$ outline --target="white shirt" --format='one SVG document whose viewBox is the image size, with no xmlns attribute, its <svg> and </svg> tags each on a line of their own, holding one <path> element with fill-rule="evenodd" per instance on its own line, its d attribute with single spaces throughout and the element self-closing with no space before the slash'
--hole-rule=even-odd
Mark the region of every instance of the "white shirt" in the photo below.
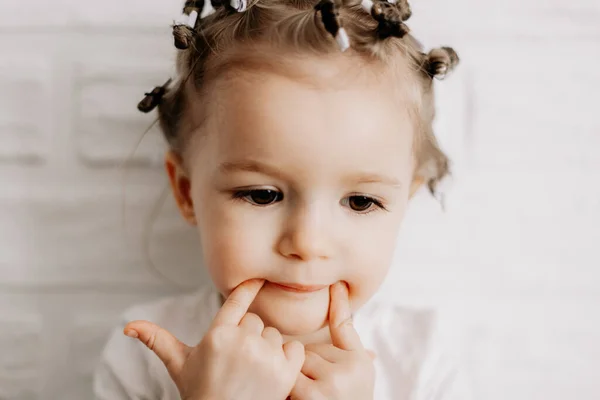
<svg viewBox="0 0 600 400">
<path fill-rule="evenodd" d="M 377 356 L 375 360 L 376 376 L 374 400 L 465 400 L 470 399 L 467 389 L 456 368 L 437 348 L 434 332 L 432 312 L 412 310 L 400 307 L 370 302 L 354 315 L 354 324 L 365 347 L 374 351 Z M 126 337 L 123 333 L 123 327 L 128 322 L 141 319 L 153 322 L 168 330 L 184 343 L 194 345 L 200 342 L 221 305 L 219 293 L 211 286 L 207 286 L 194 294 L 168 298 L 131 308 L 123 315 L 123 324 L 115 329 L 104 351 L 94 379 L 94 390 L 97 399 L 106 400 L 142 399 L 147 400 L 179 400 L 179 394 L 165 367 L 156 355 L 137 340 Z"/>
</svg>

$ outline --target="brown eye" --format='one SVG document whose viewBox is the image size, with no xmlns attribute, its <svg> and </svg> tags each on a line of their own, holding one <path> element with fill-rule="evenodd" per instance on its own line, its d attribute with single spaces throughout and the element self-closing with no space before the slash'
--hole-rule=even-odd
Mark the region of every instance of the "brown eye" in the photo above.
<svg viewBox="0 0 600 400">
<path fill-rule="evenodd" d="M 262 189 L 257 190 L 250 190 L 239 193 L 237 197 L 243 198 L 251 203 L 256 205 L 263 206 L 269 205 L 282 200 L 283 198 L 283 194 L 274 190 Z"/>
<path fill-rule="evenodd" d="M 360 212 L 362 212 L 366 211 L 375 203 L 374 200 L 368 197 L 364 196 L 351 196 L 350 198 L 349 196 L 348 204 L 352 210 Z"/>
</svg>

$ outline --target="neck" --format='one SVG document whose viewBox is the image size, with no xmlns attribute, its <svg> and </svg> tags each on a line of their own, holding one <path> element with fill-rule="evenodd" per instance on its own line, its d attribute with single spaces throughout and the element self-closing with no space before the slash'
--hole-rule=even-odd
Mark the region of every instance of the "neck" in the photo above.
<svg viewBox="0 0 600 400">
<path fill-rule="evenodd" d="M 331 344 L 331 340 L 329 328 L 330 327 L 326 326 L 317 331 L 309 334 L 295 336 L 287 335 L 282 335 L 285 342 L 296 340 L 300 342 L 305 345 L 308 344 Z"/>
</svg>

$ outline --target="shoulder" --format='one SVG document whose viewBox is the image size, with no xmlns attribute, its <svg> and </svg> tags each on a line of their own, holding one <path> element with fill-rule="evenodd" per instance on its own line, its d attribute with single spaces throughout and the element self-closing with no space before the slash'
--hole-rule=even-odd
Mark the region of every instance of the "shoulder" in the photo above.
<svg viewBox="0 0 600 400">
<path fill-rule="evenodd" d="M 217 292 L 211 287 L 206 287 L 194 293 L 164 298 L 131 307 L 122 314 L 119 322 L 112 332 L 104 349 L 94 377 L 94 391 L 97 399 L 164 398 L 171 398 L 174 388 L 166 370 L 159 359 L 140 342 L 127 337 L 123 333 L 124 326 L 129 322 L 135 320 L 148 320 L 168 330 L 184 343 L 192 345 L 199 341 L 208 327 L 213 316 L 219 308 Z"/>
<path fill-rule="evenodd" d="M 355 318 L 356 326 L 366 346 L 377 353 L 376 367 L 382 379 L 377 390 L 383 394 L 376 398 L 385 398 L 419 400 L 425 399 L 454 400 L 470 400 L 470 396 L 458 358 L 440 330 L 436 311 L 429 309 L 421 309 L 377 302 L 366 305 Z"/>
<path fill-rule="evenodd" d="M 417 309 L 379 302 L 373 302 L 368 304 L 359 311 L 355 317 L 355 324 L 361 335 L 365 340 L 385 349 L 388 353 L 396 357 L 401 357 L 405 360 L 409 358 L 415 363 L 423 362 L 430 344 L 431 338 L 435 330 L 435 312 L 427 309 Z"/>
<path fill-rule="evenodd" d="M 382 302 L 371 302 L 361 309 L 354 318 L 355 326 L 366 347 L 370 348 L 377 353 L 377 360 L 386 364 L 385 369 L 392 368 L 399 371 L 405 376 L 414 377 L 417 372 L 421 370 L 423 365 L 427 359 L 435 329 L 436 314 L 432 310 L 411 308 Z"/>
</svg>

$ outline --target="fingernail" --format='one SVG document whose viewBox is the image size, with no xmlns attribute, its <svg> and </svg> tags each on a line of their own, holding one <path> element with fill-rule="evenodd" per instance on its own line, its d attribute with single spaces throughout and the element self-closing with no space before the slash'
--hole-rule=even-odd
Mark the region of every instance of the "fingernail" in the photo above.
<svg viewBox="0 0 600 400">
<path fill-rule="evenodd" d="M 139 334 L 134 330 L 127 330 L 124 332 L 126 336 L 136 339 L 139 338 Z"/>
</svg>

